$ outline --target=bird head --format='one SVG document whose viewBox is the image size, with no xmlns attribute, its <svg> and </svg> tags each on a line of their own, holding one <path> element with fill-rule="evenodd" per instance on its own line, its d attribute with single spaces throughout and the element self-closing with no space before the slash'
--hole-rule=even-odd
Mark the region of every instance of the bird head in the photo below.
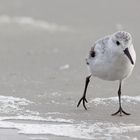
<svg viewBox="0 0 140 140">
<path fill-rule="evenodd" d="M 131 46 L 132 42 L 132 38 L 130 33 L 123 31 L 119 31 L 115 33 L 112 35 L 113 44 L 114 42 L 115 46 L 115 47 L 119 48 L 128 58 L 133 66 L 134 62 L 129 51 L 129 49 Z"/>
</svg>

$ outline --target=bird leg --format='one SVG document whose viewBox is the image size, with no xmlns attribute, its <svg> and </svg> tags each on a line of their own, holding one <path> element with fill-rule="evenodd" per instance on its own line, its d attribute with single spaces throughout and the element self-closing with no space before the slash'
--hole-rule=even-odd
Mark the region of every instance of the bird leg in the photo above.
<svg viewBox="0 0 140 140">
<path fill-rule="evenodd" d="M 86 98 L 86 93 L 88 85 L 89 84 L 91 75 L 86 77 L 85 86 L 84 92 L 82 97 L 79 101 L 77 105 L 78 108 L 81 102 L 83 102 L 83 106 L 85 109 L 86 111 L 87 109 L 87 108 L 85 104 L 85 101 L 87 103 L 88 102 Z"/>
<path fill-rule="evenodd" d="M 120 81 L 119 90 L 118 90 L 119 104 L 119 110 L 111 115 L 114 116 L 118 114 L 119 113 L 120 115 L 121 117 L 123 112 L 125 115 L 130 115 L 130 114 L 126 112 L 122 109 L 121 102 L 121 82 L 123 81 Z"/>
</svg>

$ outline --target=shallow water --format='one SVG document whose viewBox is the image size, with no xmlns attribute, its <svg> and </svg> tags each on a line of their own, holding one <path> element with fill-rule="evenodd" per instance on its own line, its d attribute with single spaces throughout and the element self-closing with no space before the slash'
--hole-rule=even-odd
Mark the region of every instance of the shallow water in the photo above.
<svg viewBox="0 0 140 140">
<path fill-rule="evenodd" d="M 139 130 L 140 132 L 140 125 L 139 112 L 140 108 L 139 83 L 139 60 L 140 58 L 138 54 L 139 50 L 139 34 L 138 30 L 140 21 L 138 12 L 139 8 L 139 1 L 118 1 L 114 2 L 107 0 L 106 2 L 89 0 L 88 2 L 79 0 L 66 1 L 62 0 L 58 1 L 54 0 L 50 1 L 38 1 L 32 0 L 28 1 L 18 0 L 14 0 L 11 4 L 9 0 L 4 2 L 0 0 L 0 127 L 1 139 L 10 140 L 12 135 L 16 139 L 51 140 L 77 140 L 82 139 L 117 140 L 121 139 L 126 140 L 136 140 L 140 139 Z M 92 78 L 87 94 L 88 108 L 86 112 L 81 105 L 78 109 L 76 105 L 83 92 L 85 78 L 88 73 L 85 62 L 85 58 L 88 52 L 90 47 L 96 39 L 105 35 L 110 34 L 120 29 L 124 29 L 131 33 L 133 37 L 134 46 L 137 53 L 137 64 L 131 77 L 124 81 L 122 102 L 123 101 L 123 109 L 132 114 L 129 116 L 111 116 L 118 108 L 117 89 L 118 91 L 118 82 L 108 82 Z"/>
</svg>

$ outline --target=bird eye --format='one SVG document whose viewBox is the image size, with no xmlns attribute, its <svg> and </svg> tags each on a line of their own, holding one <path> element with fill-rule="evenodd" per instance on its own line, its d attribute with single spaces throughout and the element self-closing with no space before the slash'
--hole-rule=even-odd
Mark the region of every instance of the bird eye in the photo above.
<svg viewBox="0 0 140 140">
<path fill-rule="evenodd" d="M 118 42 L 117 40 L 116 43 L 119 47 L 120 43 L 119 40 Z"/>
</svg>

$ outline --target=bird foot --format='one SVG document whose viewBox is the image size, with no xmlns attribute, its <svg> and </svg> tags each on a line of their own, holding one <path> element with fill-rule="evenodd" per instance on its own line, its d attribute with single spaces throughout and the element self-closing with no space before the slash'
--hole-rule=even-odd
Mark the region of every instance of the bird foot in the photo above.
<svg viewBox="0 0 140 140">
<path fill-rule="evenodd" d="M 118 111 L 112 114 L 112 116 L 114 116 L 118 114 L 119 113 L 121 117 L 123 112 L 125 115 L 132 115 L 129 113 L 125 112 L 122 108 L 121 106 Z"/>
<path fill-rule="evenodd" d="M 86 111 L 87 109 L 87 108 L 85 104 L 85 103 L 89 103 L 88 102 L 85 96 L 83 96 L 79 101 L 77 105 L 78 108 L 81 102 L 83 102 L 83 106 L 85 109 Z"/>
</svg>

